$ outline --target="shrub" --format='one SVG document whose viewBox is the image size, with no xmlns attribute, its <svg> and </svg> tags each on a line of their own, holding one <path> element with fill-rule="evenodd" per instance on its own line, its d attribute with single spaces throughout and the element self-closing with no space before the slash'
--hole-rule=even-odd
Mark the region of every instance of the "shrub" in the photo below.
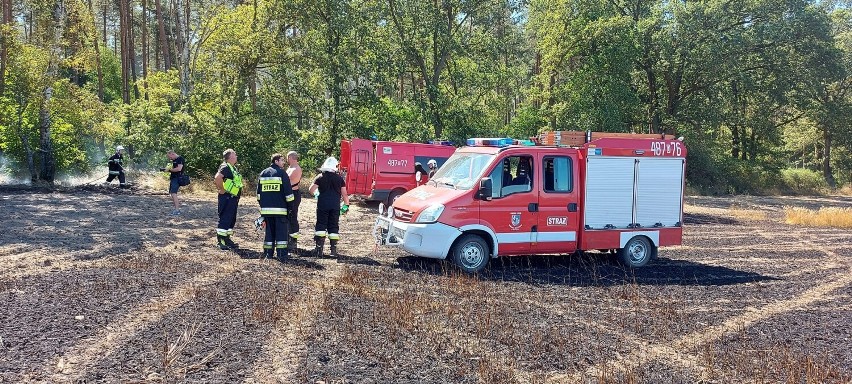
<svg viewBox="0 0 852 384">
<path fill-rule="evenodd" d="M 852 209 L 846 208 L 841 208 L 827 207 L 821 208 L 817 211 L 798 207 L 785 207 L 785 222 L 789 224 L 809 226 L 826 227 L 852 228 Z"/>
<path fill-rule="evenodd" d="M 821 174 L 815 171 L 807 169 L 785 169 L 781 171 L 781 176 L 783 184 L 791 193 L 798 194 L 820 194 L 827 192 L 828 186 Z"/>
</svg>

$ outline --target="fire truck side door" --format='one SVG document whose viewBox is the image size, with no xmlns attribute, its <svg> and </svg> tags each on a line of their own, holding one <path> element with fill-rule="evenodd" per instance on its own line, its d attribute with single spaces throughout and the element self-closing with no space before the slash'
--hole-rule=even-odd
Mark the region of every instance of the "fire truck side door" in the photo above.
<svg viewBox="0 0 852 384">
<path fill-rule="evenodd" d="M 495 232 L 499 246 L 498 251 L 500 255 L 516 255 L 529 254 L 533 228 L 537 224 L 538 216 L 537 196 L 535 175 L 530 173 L 534 168 L 534 160 L 532 156 L 526 155 L 510 155 L 496 162 L 494 167 L 488 175 L 492 180 L 492 200 L 480 201 L 480 220 L 492 227 Z"/>
<path fill-rule="evenodd" d="M 542 168 L 539 179 L 542 187 L 538 193 L 539 207 L 538 223 L 532 248 L 535 253 L 569 253 L 577 250 L 577 240 L 579 228 L 579 199 L 578 176 L 575 168 L 578 163 L 576 151 L 562 153 L 546 154 L 541 156 L 540 164 Z"/>
<path fill-rule="evenodd" d="M 372 193 L 374 152 L 374 148 L 373 144 L 370 140 L 358 139 L 351 139 L 351 146 L 347 152 L 341 151 L 343 156 L 347 156 L 348 159 L 340 161 L 346 163 L 348 168 L 346 171 L 346 182 L 347 192 L 351 194 L 358 194 L 368 196 Z"/>
</svg>

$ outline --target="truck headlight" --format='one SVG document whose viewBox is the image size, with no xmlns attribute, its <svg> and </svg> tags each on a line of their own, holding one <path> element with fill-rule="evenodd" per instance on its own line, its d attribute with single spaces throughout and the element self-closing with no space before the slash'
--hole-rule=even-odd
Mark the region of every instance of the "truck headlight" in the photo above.
<svg viewBox="0 0 852 384">
<path fill-rule="evenodd" d="M 418 217 L 416 221 L 418 223 L 432 223 L 436 222 L 442 213 L 444 209 L 444 204 L 435 204 L 423 210 Z"/>
</svg>

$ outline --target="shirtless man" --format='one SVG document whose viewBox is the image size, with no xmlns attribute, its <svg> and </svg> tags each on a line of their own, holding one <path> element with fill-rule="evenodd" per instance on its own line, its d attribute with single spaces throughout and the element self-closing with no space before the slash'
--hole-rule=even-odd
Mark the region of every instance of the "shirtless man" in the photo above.
<svg viewBox="0 0 852 384">
<path fill-rule="evenodd" d="M 299 236 L 298 212 L 301 199 L 300 187 L 299 187 L 302 176 L 302 170 L 299 164 L 299 154 L 295 151 L 289 151 L 286 156 L 287 157 L 288 167 L 286 171 L 288 175 L 295 199 L 290 203 L 290 207 L 288 208 L 289 232 L 288 250 L 292 253 L 297 251 L 297 243 Z"/>
</svg>

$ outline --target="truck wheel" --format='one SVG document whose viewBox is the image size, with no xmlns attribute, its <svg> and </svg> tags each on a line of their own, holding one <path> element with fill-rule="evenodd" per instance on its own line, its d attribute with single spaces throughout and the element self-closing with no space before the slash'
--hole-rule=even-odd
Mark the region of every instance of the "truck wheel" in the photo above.
<svg viewBox="0 0 852 384">
<path fill-rule="evenodd" d="M 644 236 L 633 236 L 625 245 L 625 247 L 619 250 L 619 254 L 622 264 L 631 268 L 638 268 L 647 264 L 652 258 L 655 253 L 655 250 L 648 239 Z"/>
<path fill-rule="evenodd" d="M 391 191 L 387 199 L 387 204 L 388 206 L 392 206 L 395 201 L 403 194 L 407 191 L 400 189 L 396 189 L 392 191 Z"/>
<path fill-rule="evenodd" d="M 468 273 L 476 273 L 485 268 L 490 258 L 489 248 L 486 242 L 480 237 L 476 235 L 468 234 L 459 238 L 452 247 L 451 254 L 453 262 L 463 270 Z"/>
</svg>

